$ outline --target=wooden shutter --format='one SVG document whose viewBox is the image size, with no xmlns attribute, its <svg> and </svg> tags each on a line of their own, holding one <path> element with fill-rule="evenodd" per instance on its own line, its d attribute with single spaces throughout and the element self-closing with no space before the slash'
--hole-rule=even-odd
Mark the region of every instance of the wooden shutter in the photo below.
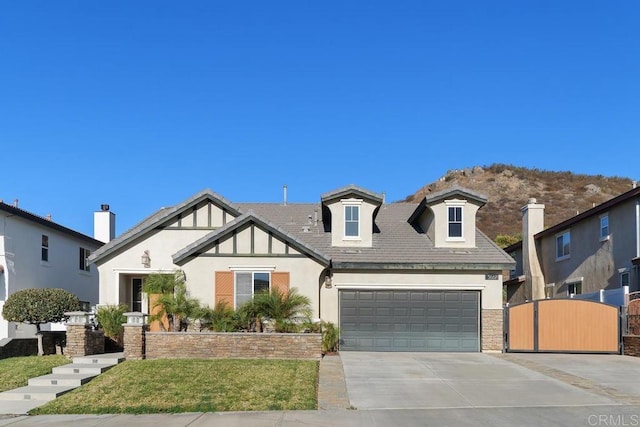
<svg viewBox="0 0 640 427">
<path fill-rule="evenodd" d="M 277 289 L 283 293 L 288 293 L 290 286 L 290 272 L 271 272 L 271 289 Z"/>
<path fill-rule="evenodd" d="M 217 304 L 221 301 L 225 301 L 230 307 L 234 307 L 234 273 L 230 271 L 216 271 L 215 274 L 215 304 Z"/>
</svg>

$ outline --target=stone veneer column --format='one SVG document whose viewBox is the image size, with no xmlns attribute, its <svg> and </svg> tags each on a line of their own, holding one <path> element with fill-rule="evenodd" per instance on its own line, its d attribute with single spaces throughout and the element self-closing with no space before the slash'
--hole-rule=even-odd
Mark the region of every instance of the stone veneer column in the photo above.
<svg viewBox="0 0 640 427">
<path fill-rule="evenodd" d="M 145 358 L 145 334 L 149 328 L 144 322 L 144 314 L 140 312 L 130 312 L 124 314 L 127 318 L 127 323 L 123 324 L 124 330 L 123 342 L 124 344 L 124 357 L 128 360 L 137 360 Z"/>
<path fill-rule="evenodd" d="M 482 351 L 503 351 L 503 320 L 504 322 L 503 313 L 503 309 L 482 309 Z"/>
<path fill-rule="evenodd" d="M 65 351 L 67 356 L 72 357 L 77 357 L 86 356 L 91 326 L 89 323 L 89 313 L 79 311 L 75 312 L 68 312 L 64 314 L 70 317 L 66 324 L 66 347 Z"/>
</svg>

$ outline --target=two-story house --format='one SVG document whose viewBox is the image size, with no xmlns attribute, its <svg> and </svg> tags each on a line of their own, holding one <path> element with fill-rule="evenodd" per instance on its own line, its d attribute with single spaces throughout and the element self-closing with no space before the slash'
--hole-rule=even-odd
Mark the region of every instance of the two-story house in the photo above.
<svg viewBox="0 0 640 427">
<path fill-rule="evenodd" d="M 509 280 L 505 281 L 508 302 L 512 304 L 536 299 L 569 297 L 584 294 L 622 289 L 627 285 L 631 292 L 640 290 L 640 189 L 634 186 L 631 190 L 549 228 L 544 228 L 544 206 L 531 199 L 523 209 L 523 240 L 505 249 L 517 262 Z"/>
<path fill-rule="evenodd" d="M 222 300 L 237 308 L 258 292 L 276 287 L 285 290 L 295 287 L 311 300 L 314 318 L 333 322 L 340 326 L 343 350 L 400 351 L 467 351 L 498 350 L 502 348 L 502 270 L 511 268 L 514 261 L 475 227 L 476 211 L 486 203 L 484 196 L 459 188 L 429 195 L 420 203 L 385 203 L 382 195 L 354 186 L 348 186 L 321 195 L 319 203 L 233 203 L 213 192 L 205 190 L 172 207 L 161 209 L 91 255 L 90 259 L 100 272 L 100 304 L 126 303 L 132 310 L 149 312 L 148 298 L 141 292 L 145 277 L 152 273 L 170 273 L 180 268 L 185 274 L 189 294 L 210 307 Z"/>
<path fill-rule="evenodd" d="M 62 288 L 77 295 L 87 308 L 98 301 L 98 275 L 95 267 L 91 267 L 87 261 L 88 256 L 105 243 L 114 234 L 104 236 L 98 240 L 53 222 L 49 216 L 45 218 L 19 208 L 16 200 L 13 205 L 0 202 L 0 314 L 7 298 L 17 291 L 30 288 Z M 8 322 L 0 315 L 0 338 L 16 338 L 33 336 L 36 327 Z M 113 214 L 106 209 L 95 213 L 97 231 L 104 227 L 105 218 L 111 219 Z M 42 329 L 47 330 L 46 324 Z"/>
</svg>

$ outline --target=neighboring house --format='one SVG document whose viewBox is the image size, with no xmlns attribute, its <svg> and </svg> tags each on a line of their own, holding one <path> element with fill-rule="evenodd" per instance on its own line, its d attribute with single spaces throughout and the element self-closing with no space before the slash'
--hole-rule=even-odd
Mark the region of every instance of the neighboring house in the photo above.
<svg viewBox="0 0 640 427">
<path fill-rule="evenodd" d="M 105 243 L 60 225 L 47 218 L 38 216 L 19 208 L 16 200 L 13 206 L 0 202 L 0 313 L 7 298 L 17 291 L 30 288 L 62 288 L 77 295 L 87 308 L 98 301 L 98 275 L 96 269 L 86 262 L 87 257 Z M 32 336 L 35 332 L 35 327 L 29 325 L 7 322 L 0 314 L 0 338 L 15 338 Z M 102 215 L 114 215 L 109 212 L 96 212 L 96 219 L 100 219 Z"/>
<path fill-rule="evenodd" d="M 631 292 L 640 290 L 640 188 L 635 188 L 549 228 L 544 229 L 544 206 L 531 199 L 523 209 L 523 240 L 505 249 L 517 262 L 509 280 L 505 281 L 508 303 L 513 304 L 535 299 L 568 297 L 585 294 L 622 289 L 627 285 Z"/>
<path fill-rule="evenodd" d="M 404 351 L 465 351 L 498 350 L 502 349 L 502 270 L 511 268 L 514 261 L 475 227 L 476 211 L 487 202 L 483 196 L 460 188 L 429 195 L 419 204 L 403 203 L 385 204 L 382 195 L 354 186 L 348 186 L 322 195 L 318 204 L 233 203 L 207 189 L 172 207 L 161 209 L 91 255 L 90 261 L 96 264 L 100 277 L 100 304 L 127 304 L 131 310 L 149 312 L 148 298 L 141 292 L 145 277 L 152 273 L 170 273 L 177 269 L 184 270 L 190 295 L 211 306 L 222 300 L 237 308 L 259 291 L 276 288 L 286 290 L 295 287 L 311 300 L 314 318 L 333 322 L 341 327 L 342 349 L 355 350 Z"/>
</svg>

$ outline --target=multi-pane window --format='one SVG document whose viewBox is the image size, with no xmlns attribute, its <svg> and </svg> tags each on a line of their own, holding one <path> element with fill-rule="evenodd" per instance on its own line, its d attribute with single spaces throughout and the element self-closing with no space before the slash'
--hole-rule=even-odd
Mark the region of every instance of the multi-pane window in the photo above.
<svg viewBox="0 0 640 427">
<path fill-rule="evenodd" d="M 345 236 L 350 237 L 359 237 L 359 206 L 345 206 Z"/>
<path fill-rule="evenodd" d="M 450 206 L 448 209 L 448 238 L 462 238 L 462 207 Z"/>
<path fill-rule="evenodd" d="M 606 239 L 609 235 L 609 224 L 608 215 L 604 215 L 600 217 L 600 239 L 602 240 Z"/>
<path fill-rule="evenodd" d="M 90 254 L 90 250 L 85 248 L 80 247 L 82 248 L 79 248 L 79 269 L 83 271 L 90 271 L 89 263 L 88 262 L 88 258 Z"/>
<path fill-rule="evenodd" d="M 270 274 L 267 272 L 236 272 L 235 281 L 236 293 L 235 291 L 236 298 L 235 307 L 239 307 L 252 299 L 254 295 L 263 292 L 269 292 L 270 288 Z"/>
<path fill-rule="evenodd" d="M 570 257 L 570 233 L 571 232 L 567 231 L 563 233 L 556 236 L 556 259 L 562 259 Z"/>
<path fill-rule="evenodd" d="M 574 295 L 581 294 L 582 292 L 582 282 L 578 282 L 568 283 L 567 286 L 567 291 L 569 295 Z"/>
<path fill-rule="evenodd" d="M 43 234 L 41 237 L 41 260 L 43 261 L 47 261 L 48 263 L 49 257 L 49 240 L 48 236 Z"/>
</svg>

